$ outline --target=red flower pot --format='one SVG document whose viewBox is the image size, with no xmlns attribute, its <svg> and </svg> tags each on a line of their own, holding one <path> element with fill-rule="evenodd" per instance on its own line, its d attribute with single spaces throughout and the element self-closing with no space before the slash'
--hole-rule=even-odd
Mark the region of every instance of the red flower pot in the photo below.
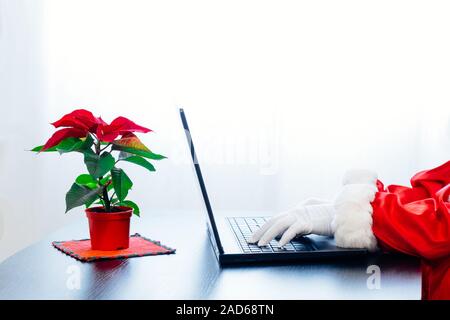
<svg viewBox="0 0 450 320">
<path fill-rule="evenodd" d="M 102 250 L 107 251 L 125 249 L 129 247 L 129 239 L 130 219 L 133 209 L 128 207 L 115 207 L 121 210 L 120 211 L 107 213 L 103 211 L 103 207 L 93 207 L 85 210 L 89 222 L 89 226 L 91 243 L 91 248 L 94 250 Z"/>
</svg>

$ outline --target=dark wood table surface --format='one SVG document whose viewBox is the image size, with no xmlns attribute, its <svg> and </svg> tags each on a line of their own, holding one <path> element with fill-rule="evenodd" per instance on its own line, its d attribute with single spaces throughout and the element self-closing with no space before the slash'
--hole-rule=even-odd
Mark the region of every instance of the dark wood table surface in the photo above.
<svg viewBox="0 0 450 320">
<path fill-rule="evenodd" d="M 177 254 L 85 263 L 80 262 L 54 249 L 50 243 L 54 240 L 82 239 L 87 237 L 87 222 L 71 225 L 56 232 L 10 257 L 0 264 L 0 299 L 421 299 L 421 278 L 419 261 L 411 257 L 385 255 L 349 260 L 303 262 L 281 265 L 259 265 L 224 267 L 219 266 L 208 241 L 204 220 L 199 214 L 169 214 L 133 219 L 132 232 L 138 232 L 144 236 L 154 239 L 177 249 Z M 371 265 L 378 265 L 381 271 L 380 289 L 369 289 L 367 285 L 368 274 L 366 268 Z M 80 275 L 80 288 L 70 286 L 70 279 L 76 273 Z"/>
</svg>

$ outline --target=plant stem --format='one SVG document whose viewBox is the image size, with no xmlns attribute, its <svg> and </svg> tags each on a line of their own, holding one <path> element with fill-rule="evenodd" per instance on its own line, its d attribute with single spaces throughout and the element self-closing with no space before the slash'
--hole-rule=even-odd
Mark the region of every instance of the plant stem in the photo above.
<svg viewBox="0 0 450 320">
<path fill-rule="evenodd" d="M 100 155 L 101 151 L 101 146 L 100 141 L 97 141 L 96 145 L 95 143 L 95 151 L 97 155 Z"/>
<path fill-rule="evenodd" d="M 108 193 L 106 185 L 103 189 L 103 194 L 105 209 L 106 212 L 111 212 L 111 206 L 110 199 L 108 197 Z"/>
<path fill-rule="evenodd" d="M 108 148 L 111 144 L 112 143 L 109 143 L 99 151 L 103 151 Z"/>
<path fill-rule="evenodd" d="M 105 207 L 105 212 L 111 212 L 111 201 L 109 198 L 108 194 L 107 185 L 105 185 L 102 190 L 104 207 Z M 95 150 L 97 155 L 100 156 L 101 152 L 102 152 L 100 139 L 99 141 L 97 138 L 97 142 L 95 145 Z M 103 177 L 99 177 L 98 181 L 99 185 Z"/>
</svg>

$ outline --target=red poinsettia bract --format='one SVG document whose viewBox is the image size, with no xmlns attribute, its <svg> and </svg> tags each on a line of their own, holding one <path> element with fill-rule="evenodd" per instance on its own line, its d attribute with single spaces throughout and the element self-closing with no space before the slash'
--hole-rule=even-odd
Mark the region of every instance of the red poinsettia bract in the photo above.
<svg viewBox="0 0 450 320">
<path fill-rule="evenodd" d="M 57 145 L 66 138 L 80 138 L 85 137 L 90 133 L 96 136 L 99 141 L 106 142 L 112 142 L 120 135 L 125 135 L 134 132 L 139 132 L 144 133 L 151 132 L 152 130 L 141 126 L 124 117 L 118 117 L 109 124 L 104 121 L 99 117 L 95 117 L 90 111 L 83 109 L 79 109 L 65 115 L 61 119 L 51 124 L 56 128 L 62 128 L 54 133 L 47 142 L 46 142 L 41 151 L 44 151 Z"/>
</svg>

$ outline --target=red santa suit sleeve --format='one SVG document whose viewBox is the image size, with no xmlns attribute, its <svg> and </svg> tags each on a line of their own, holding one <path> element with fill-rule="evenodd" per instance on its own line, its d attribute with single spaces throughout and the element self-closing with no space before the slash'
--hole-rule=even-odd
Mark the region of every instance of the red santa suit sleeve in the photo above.
<svg viewBox="0 0 450 320">
<path fill-rule="evenodd" d="M 373 212 L 372 218 L 373 222 L 372 230 L 380 246 L 385 249 L 393 250 L 431 260 L 439 259 L 450 256 L 450 205 L 449 201 L 450 191 L 450 160 L 439 167 L 417 173 L 411 180 L 411 187 L 391 185 L 384 189 L 378 182 L 378 190 L 372 202 Z"/>
<path fill-rule="evenodd" d="M 422 260 L 421 270 L 422 274 L 422 299 L 427 300 L 450 300 L 450 258 L 443 258 L 445 259 L 433 260 Z"/>
<path fill-rule="evenodd" d="M 450 160 L 439 167 L 417 173 L 411 180 L 411 187 L 392 185 L 385 188 L 374 172 L 363 170 L 351 170 L 344 175 L 343 186 L 334 203 L 336 213 L 332 225 L 337 246 L 348 248 L 366 248 L 373 251 L 380 247 L 384 249 L 393 250 L 428 259 L 435 259 L 450 256 L 450 206 L 449 202 L 450 190 Z"/>
<path fill-rule="evenodd" d="M 335 201 L 336 214 L 333 222 L 336 244 L 343 247 L 366 248 L 370 250 L 376 250 L 378 246 L 386 250 L 396 251 L 422 258 L 422 299 L 450 299 L 450 160 L 442 165 L 433 169 L 420 172 L 413 176 L 411 180 L 411 187 L 392 185 L 385 188 L 375 173 L 364 170 L 354 170 L 347 172 L 344 177 L 343 186 Z"/>
</svg>

